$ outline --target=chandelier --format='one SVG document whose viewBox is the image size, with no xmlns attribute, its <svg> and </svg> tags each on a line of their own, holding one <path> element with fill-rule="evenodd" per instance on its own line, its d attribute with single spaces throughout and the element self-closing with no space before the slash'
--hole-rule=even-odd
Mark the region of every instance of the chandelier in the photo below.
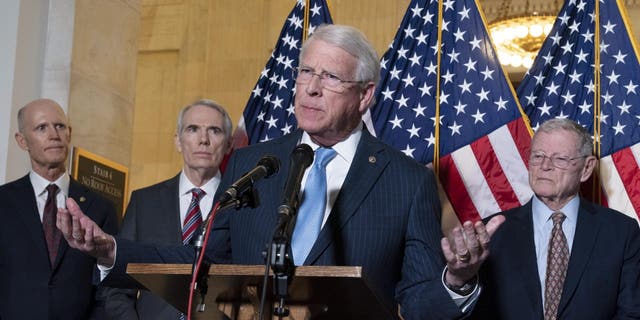
<svg viewBox="0 0 640 320">
<path fill-rule="evenodd" d="M 498 57 L 502 65 L 508 65 L 515 68 L 530 68 L 538 52 L 547 36 L 551 30 L 556 17 L 550 14 L 534 11 L 530 11 L 529 0 L 526 1 L 524 13 L 516 14 L 510 12 L 511 0 L 503 0 L 499 12 L 499 17 L 488 25 L 489 31 L 497 51 Z"/>
</svg>

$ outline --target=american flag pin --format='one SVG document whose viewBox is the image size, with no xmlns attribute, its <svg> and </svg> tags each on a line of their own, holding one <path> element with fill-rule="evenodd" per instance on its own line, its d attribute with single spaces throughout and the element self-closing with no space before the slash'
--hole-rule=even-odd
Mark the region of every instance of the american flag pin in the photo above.
<svg viewBox="0 0 640 320">
<path fill-rule="evenodd" d="M 376 161 L 376 157 L 374 156 L 369 156 L 368 160 L 369 160 L 370 163 L 375 163 Z"/>
</svg>

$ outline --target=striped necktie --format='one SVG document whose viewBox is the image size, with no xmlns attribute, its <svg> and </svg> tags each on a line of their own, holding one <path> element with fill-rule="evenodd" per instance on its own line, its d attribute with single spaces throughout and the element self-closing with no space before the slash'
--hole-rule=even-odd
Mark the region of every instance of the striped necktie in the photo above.
<svg viewBox="0 0 640 320">
<path fill-rule="evenodd" d="M 186 217 L 185 218 L 182 231 L 182 240 L 184 245 L 188 244 L 194 235 L 195 232 L 202 223 L 202 216 L 199 204 L 201 199 L 206 193 L 202 189 L 194 188 L 190 190 L 192 194 L 192 199 L 188 208 Z"/>
</svg>

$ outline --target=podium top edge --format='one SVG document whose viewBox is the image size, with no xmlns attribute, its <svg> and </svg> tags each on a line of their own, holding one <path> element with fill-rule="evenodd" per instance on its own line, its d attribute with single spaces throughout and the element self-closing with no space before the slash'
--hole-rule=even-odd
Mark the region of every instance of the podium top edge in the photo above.
<svg viewBox="0 0 640 320">
<path fill-rule="evenodd" d="M 362 267 L 358 266 L 300 266 L 295 269 L 295 276 L 318 277 L 334 277 L 363 278 Z M 127 266 L 127 274 L 162 274 L 191 275 L 192 264 L 157 264 L 135 263 L 130 263 Z M 215 264 L 210 266 L 209 275 L 233 275 L 260 276 L 264 275 L 265 265 L 235 265 Z"/>
</svg>

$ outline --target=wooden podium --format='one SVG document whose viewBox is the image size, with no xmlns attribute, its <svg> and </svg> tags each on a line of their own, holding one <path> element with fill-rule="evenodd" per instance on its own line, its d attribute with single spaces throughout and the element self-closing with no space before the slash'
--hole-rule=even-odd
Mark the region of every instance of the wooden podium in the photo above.
<svg viewBox="0 0 640 320">
<path fill-rule="evenodd" d="M 289 285 L 289 297 L 285 302 L 292 312 L 291 319 L 395 319 L 394 315 L 374 295 L 363 274 L 361 267 L 341 266 L 296 266 L 295 275 Z M 192 309 L 192 319 L 251 319 L 256 318 L 265 269 L 264 265 L 210 265 L 205 312 L 198 312 Z M 126 273 L 155 294 L 162 297 L 168 302 L 186 314 L 188 301 L 188 290 L 191 277 L 191 264 L 129 264 Z M 273 305 L 272 276 L 268 280 L 267 299 L 265 315 L 269 315 Z M 200 296 L 196 291 L 194 295 L 194 306 L 200 302 Z"/>
</svg>

